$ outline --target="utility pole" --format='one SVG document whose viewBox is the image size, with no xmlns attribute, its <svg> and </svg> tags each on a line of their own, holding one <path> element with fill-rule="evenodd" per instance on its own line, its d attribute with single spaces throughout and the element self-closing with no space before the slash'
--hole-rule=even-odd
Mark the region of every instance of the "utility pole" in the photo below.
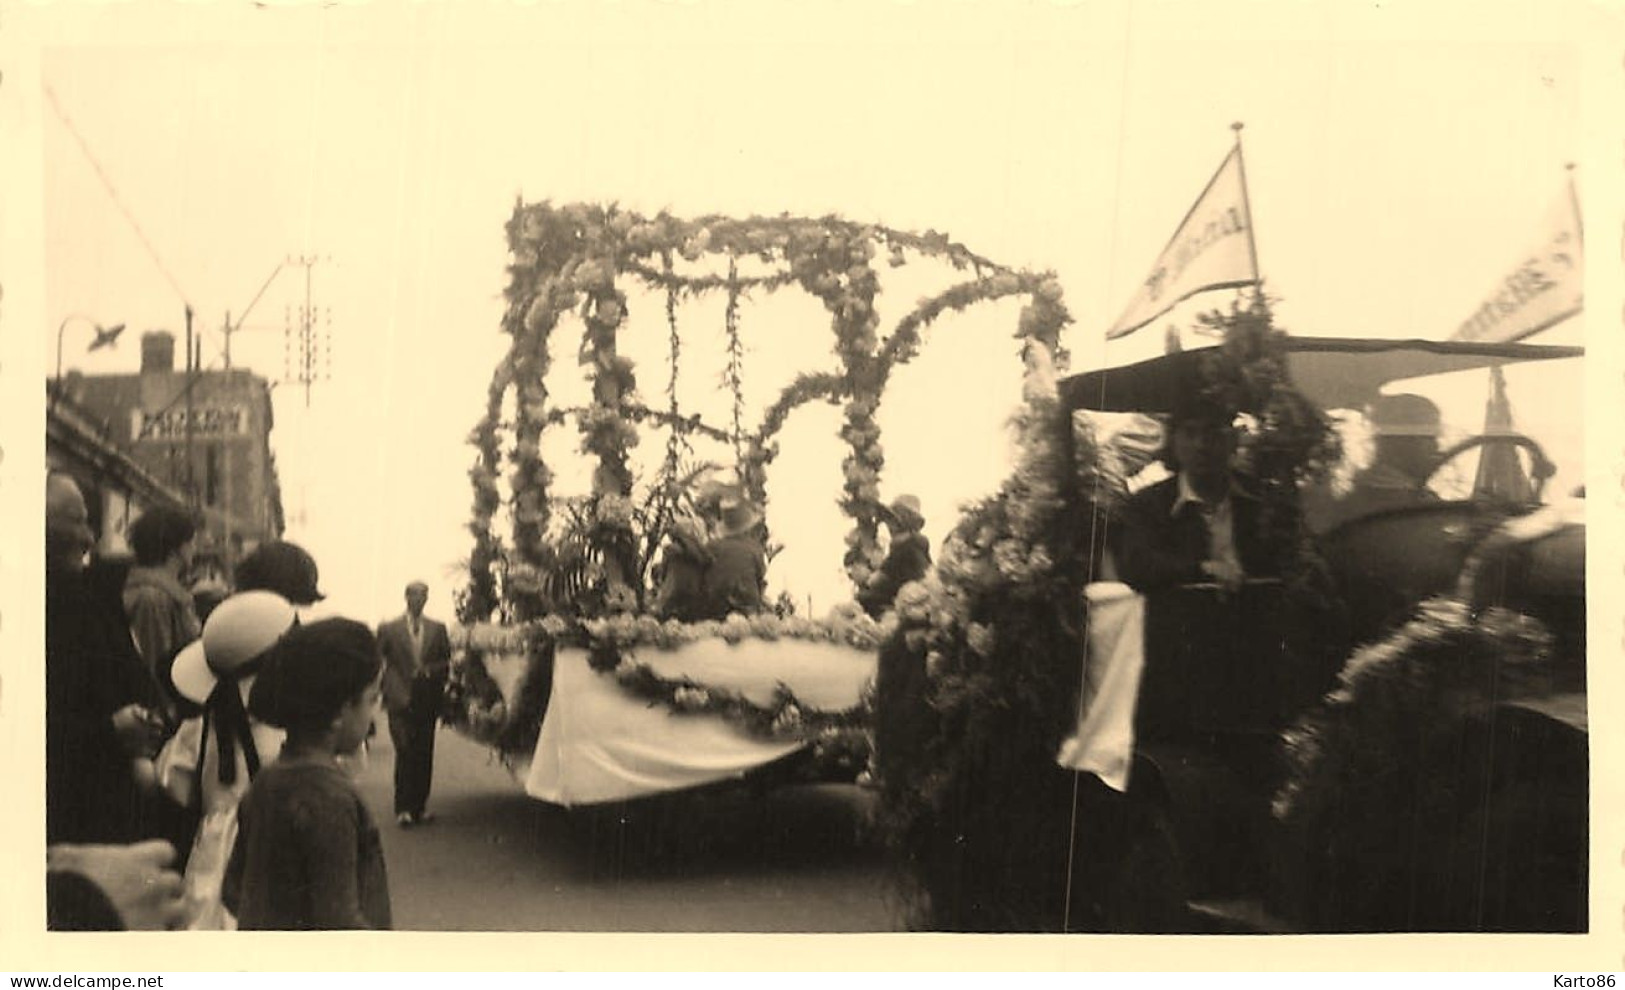
<svg viewBox="0 0 1625 990">
<path fill-rule="evenodd" d="M 287 380 L 304 385 L 306 407 L 310 405 L 311 385 L 330 376 L 330 310 L 328 314 L 329 330 L 325 341 L 319 343 L 317 339 L 318 313 L 312 302 L 312 268 L 322 260 L 316 256 L 302 255 L 296 258 L 290 257 L 286 263 L 299 265 L 305 268 L 305 301 L 300 309 L 298 333 L 298 361 L 293 360 L 292 329 L 288 329 L 289 338 L 285 351 L 285 372 Z M 318 365 L 325 365 L 325 370 Z"/>
<path fill-rule="evenodd" d="M 195 382 L 196 366 L 194 350 L 193 309 L 188 303 L 185 309 L 185 335 L 186 369 L 183 386 L 185 419 L 184 430 L 185 469 L 184 474 L 188 504 L 196 511 L 199 502 L 195 482 L 194 445 L 194 408 L 193 387 Z"/>
</svg>

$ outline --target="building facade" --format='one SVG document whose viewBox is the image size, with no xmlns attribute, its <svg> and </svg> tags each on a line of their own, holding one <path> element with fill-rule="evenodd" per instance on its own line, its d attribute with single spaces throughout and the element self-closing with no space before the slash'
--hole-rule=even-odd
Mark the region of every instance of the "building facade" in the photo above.
<svg viewBox="0 0 1625 990">
<path fill-rule="evenodd" d="M 143 335 L 141 370 L 134 375 L 70 375 L 62 384 L 66 399 L 82 410 L 104 430 L 108 439 L 148 475 L 182 496 L 204 521 L 205 540 L 200 540 L 199 552 L 217 558 L 228 574 L 238 558 L 261 542 L 279 538 L 284 530 L 284 515 L 270 435 L 273 425 L 271 389 L 267 380 L 242 369 L 188 372 L 175 369 L 175 337 L 164 330 Z"/>
<path fill-rule="evenodd" d="M 188 508 L 184 496 L 141 467 L 112 441 L 103 427 L 86 410 L 67 396 L 54 396 L 49 402 L 46 423 L 46 455 L 48 472 L 67 474 L 75 480 L 85 497 L 89 525 L 95 535 L 98 555 L 119 557 L 129 553 L 128 530 L 131 522 L 152 507 L 161 505 L 181 509 Z"/>
</svg>

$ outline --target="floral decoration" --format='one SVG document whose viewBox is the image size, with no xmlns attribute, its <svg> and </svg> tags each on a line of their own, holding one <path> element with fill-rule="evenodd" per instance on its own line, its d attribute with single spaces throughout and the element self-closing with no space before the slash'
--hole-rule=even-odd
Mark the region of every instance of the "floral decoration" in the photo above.
<svg viewBox="0 0 1625 990">
<path fill-rule="evenodd" d="M 1553 637 L 1538 620 L 1499 608 L 1476 613 L 1464 602 L 1440 598 L 1420 604 L 1412 620 L 1386 638 L 1358 650 L 1343 669 L 1336 690 L 1284 733 L 1288 776 L 1273 805 L 1287 847 L 1306 864 L 1300 888 L 1274 891 L 1283 908 L 1315 931 L 1432 930 L 1426 911 L 1442 911 L 1440 922 L 1451 924 L 1449 910 L 1463 892 L 1440 889 L 1427 898 L 1395 896 L 1395 891 L 1412 891 L 1449 865 L 1461 808 L 1488 804 L 1493 747 L 1489 715 L 1498 701 L 1551 691 Z"/>
<path fill-rule="evenodd" d="M 1068 318 L 1056 287 L 1040 281 L 1020 317 L 1025 346 L 1024 408 L 1013 421 L 1019 450 L 1015 469 L 995 495 L 969 507 L 941 546 L 934 575 L 899 592 L 898 631 L 882 648 L 877 690 L 875 763 L 883 828 L 906 881 L 913 926 L 936 931 L 1061 931 L 1097 925 L 1089 890 L 1072 887 L 1068 865 L 1087 855 L 1064 824 L 1073 820 L 1075 780 L 1054 762 L 1061 742 L 1073 726 L 1081 680 L 1084 630 L 1083 587 L 1099 573 L 1106 524 L 1117 507 L 1109 462 L 1090 429 L 1077 430 L 1056 396 L 1056 379 L 1066 365 L 1057 340 Z M 1227 400 L 1255 411 L 1250 451 L 1282 486 L 1303 475 L 1326 448 L 1319 420 L 1274 414 L 1294 403 L 1267 312 L 1246 309 L 1210 318 L 1228 334 L 1226 355 L 1208 367 L 1207 387 L 1232 389 Z"/>
<path fill-rule="evenodd" d="M 772 641 L 785 638 L 839 644 L 872 651 L 896 629 L 895 617 L 878 622 L 854 605 L 821 620 L 767 613 L 752 616 L 732 615 L 726 620 L 688 623 L 624 614 L 589 620 L 552 614 L 519 625 L 479 624 L 452 629 L 454 679 L 460 690 L 448 720 L 471 736 L 493 746 L 507 758 L 524 759 L 533 751 L 546 704 L 556 648 L 562 644 L 587 649 L 591 667 L 616 678 L 617 683 L 635 697 L 665 705 L 676 713 L 718 716 L 759 738 L 809 742 L 820 779 L 853 779 L 867 767 L 870 748 L 867 733 L 873 705 L 871 692 L 852 708 L 828 712 L 806 703 L 781 683 L 767 705 L 757 704 L 739 693 L 686 679 L 661 678 L 650 666 L 623 659 L 634 648 L 672 649 L 706 639 L 720 639 L 735 645 L 746 640 Z M 486 668 L 488 659 L 524 662 L 511 709 Z"/>
<path fill-rule="evenodd" d="M 1059 310 L 1059 286 L 1052 276 L 1012 272 L 937 231 L 912 233 L 835 218 L 707 216 L 685 221 L 665 213 L 647 217 L 612 206 L 519 202 L 506 226 L 511 259 L 502 330 L 512 338 L 511 349 L 493 379 L 484 417 L 471 436 L 479 456 L 470 476 L 474 491 L 469 583 L 460 596 L 460 618 L 472 622 L 500 615 L 526 621 L 550 609 L 547 573 L 560 556 L 551 538 L 550 475 L 540 453 L 543 430 L 574 413 L 584 449 L 598 459 L 593 491 L 596 498 L 633 495 L 625 451 L 638 442 L 640 422 L 668 428 L 668 477 L 688 433 L 727 436 L 736 448 L 736 470 L 745 492 L 765 505 L 766 468 L 778 451 L 775 438 L 791 409 L 818 398 L 845 406 L 841 434 L 848 444 L 840 503 L 854 522 L 845 558 L 846 570 L 860 588 L 881 558 L 878 542 L 879 477 L 885 463 L 875 416 L 890 371 L 918 351 L 920 331 L 941 313 L 1021 292 L 1032 296 L 1017 335 L 1057 347 L 1058 322 L 1046 339 L 1043 313 Z M 635 369 L 616 349 L 628 315 L 622 276 L 665 294 L 673 377 L 680 354 L 676 314 L 679 299 L 726 292 L 730 385 L 738 397 L 742 377 L 741 302 L 748 292 L 772 292 L 795 284 L 819 300 L 831 314 L 838 371 L 800 376 L 772 405 L 754 433 L 746 429 L 737 407 L 730 430 L 715 429 L 681 413 L 675 401 L 675 376 L 668 385 L 666 409 L 652 410 L 637 400 Z M 974 276 L 921 304 L 881 343 L 875 301 L 880 285 L 875 260 L 894 268 L 915 257 L 939 260 Z M 586 410 L 550 409 L 546 384 L 553 330 L 572 313 L 584 324 L 578 359 L 590 369 L 594 403 Z M 638 536 L 609 518 L 589 536 L 611 589 L 605 601 L 642 602 L 646 589 L 637 586 Z M 726 259 L 727 273 L 678 271 L 677 262 L 697 263 L 706 258 Z M 512 534 L 506 543 L 494 532 L 494 518 L 506 506 Z M 768 266 L 761 274 L 740 273 L 744 259 Z M 659 502 L 646 537 L 662 533 Z M 511 397 L 512 422 L 500 418 Z M 504 479 L 499 467 L 505 456 L 510 470 Z"/>
</svg>

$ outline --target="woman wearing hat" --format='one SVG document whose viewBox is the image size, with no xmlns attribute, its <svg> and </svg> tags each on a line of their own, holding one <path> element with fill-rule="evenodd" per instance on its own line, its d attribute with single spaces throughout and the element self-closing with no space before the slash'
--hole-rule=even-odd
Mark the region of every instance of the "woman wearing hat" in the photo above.
<svg viewBox="0 0 1625 990">
<path fill-rule="evenodd" d="M 294 606 L 275 593 L 261 590 L 241 593 L 223 600 L 204 625 L 203 636 L 178 653 L 172 670 L 175 687 L 188 700 L 203 707 L 203 715 L 186 720 L 158 757 L 159 778 L 171 798 L 202 815 L 184 873 L 189 929 L 233 929 L 236 924 L 220 902 L 222 880 L 237 832 L 237 806 L 262 764 L 272 762 L 282 744 L 283 732 L 248 716 L 244 705 L 262 657 L 296 622 Z"/>
<path fill-rule="evenodd" d="M 762 610 L 765 587 L 766 551 L 758 532 L 762 517 L 754 505 L 744 499 L 731 499 L 721 504 L 720 536 L 708 547 L 711 560 L 705 574 L 705 618 L 721 619 L 735 612 L 750 614 Z"/>
<path fill-rule="evenodd" d="M 924 520 L 919 499 L 912 495 L 901 495 L 884 510 L 883 517 L 890 534 L 890 545 L 886 559 L 858 595 L 858 601 L 869 615 L 877 618 L 891 606 L 899 590 L 907 583 L 923 579 L 931 567 L 929 541 L 922 531 Z"/>
<path fill-rule="evenodd" d="M 299 544 L 281 540 L 263 543 L 237 565 L 234 575 L 236 591 L 262 590 L 276 593 L 296 606 L 308 606 L 326 598 L 318 589 L 319 572 L 314 558 Z"/>
</svg>

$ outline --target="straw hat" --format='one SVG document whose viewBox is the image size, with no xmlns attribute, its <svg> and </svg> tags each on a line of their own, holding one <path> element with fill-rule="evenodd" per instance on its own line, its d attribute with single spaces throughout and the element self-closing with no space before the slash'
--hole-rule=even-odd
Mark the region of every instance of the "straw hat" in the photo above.
<svg viewBox="0 0 1625 990">
<path fill-rule="evenodd" d="M 925 523 L 919 498 L 910 494 L 898 496 L 886 509 L 887 516 L 905 528 L 919 528 Z"/>
<path fill-rule="evenodd" d="M 177 690 L 185 697 L 200 704 L 206 702 L 220 676 L 232 674 L 261 655 L 295 624 L 296 614 L 293 605 L 277 594 L 266 591 L 247 591 L 227 598 L 212 611 L 204 627 L 203 635 L 177 654 L 171 676 Z"/>
</svg>

